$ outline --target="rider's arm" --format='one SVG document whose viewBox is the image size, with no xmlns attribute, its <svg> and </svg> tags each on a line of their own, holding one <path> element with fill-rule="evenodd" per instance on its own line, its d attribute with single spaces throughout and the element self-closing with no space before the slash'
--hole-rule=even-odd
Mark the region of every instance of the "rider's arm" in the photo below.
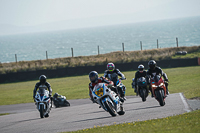
<svg viewBox="0 0 200 133">
<path fill-rule="evenodd" d="M 116 69 L 117 74 L 120 76 L 121 76 L 122 79 L 126 79 L 124 75 L 124 74 L 121 73 L 119 69 Z"/>
<path fill-rule="evenodd" d="M 160 75 L 164 77 L 164 80 L 168 81 L 168 76 L 167 78 L 166 72 L 165 74 L 159 66 L 159 73 L 162 74 Z"/>
<path fill-rule="evenodd" d="M 104 77 L 103 75 L 104 78 L 108 78 L 107 69 L 104 73 Z"/>
<path fill-rule="evenodd" d="M 92 83 L 89 83 L 89 95 L 91 100 L 94 101 L 93 97 L 92 96 L 92 92 L 93 88 Z"/>
<path fill-rule="evenodd" d="M 33 99 L 35 97 L 37 89 L 38 89 L 39 85 L 39 83 L 36 83 L 35 87 L 33 91 Z"/>
<path fill-rule="evenodd" d="M 115 84 L 111 81 L 106 79 L 107 78 L 101 77 L 100 76 L 101 81 L 105 83 L 109 84 L 113 86 Z"/>
<path fill-rule="evenodd" d="M 146 75 L 147 83 L 150 84 L 151 73 L 150 70 L 147 70 Z"/>
<path fill-rule="evenodd" d="M 47 87 L 49 91 L 49 95 L 52 95 L 52 89 L 50 85 L 50 83 L 46 82 L 45 84 Z"/>
<path fill-rule="evenodd" d="M 135 75 L 135 79 L 134 82 L 135 80 L 135 85 L 137 85 L 138 72 L 136 72 Z"/>
</svg>

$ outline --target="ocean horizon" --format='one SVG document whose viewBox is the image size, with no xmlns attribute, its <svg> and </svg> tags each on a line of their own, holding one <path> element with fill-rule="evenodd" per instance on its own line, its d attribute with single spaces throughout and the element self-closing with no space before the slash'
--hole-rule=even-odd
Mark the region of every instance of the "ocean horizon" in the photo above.
<svg viewBox="0 0 200 133">
<path fill-rule="evenodd" d="M 178 47 L 185 46 L 196 46 L 200 45 L 200 16 L 196 17 L 174 19 L 154 21 L 145 22 L 141 22 L 109 26 L 93 27 L 90 28 L 74 29 L 59 31 L 53 31 L 37 33 L 31 33 L 14 35 L 10 35 L 0 36 L 0 62 L 3 63 L 15 62 L 15 55 L 17 55 L 17 61 L 22 61 L 41 60 L 46 59 L 46 52 L 47 50 L 49 60 L 50 59 L 68 57 L 72 56 L 71 48 L 73 48 L 73 56 L 81 56 L 98 55 L 98 45 L 100 54 L 110 53 L 116 51 L 122 51 L 122 43 L 124 43 L 124 51 L 134 51 L 141 50 L 140 43 L 141 41 L 143 50 L 153 49 L 157 48 L 157 41 L 158 39 L 159 48 L 176 47 L 176 38 L 178 38 Z"/>
</svg>

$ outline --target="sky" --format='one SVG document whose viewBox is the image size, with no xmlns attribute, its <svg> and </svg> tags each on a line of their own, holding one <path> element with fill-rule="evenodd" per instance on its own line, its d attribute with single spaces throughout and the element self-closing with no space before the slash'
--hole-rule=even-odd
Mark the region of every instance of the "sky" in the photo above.
<svg viewBox="0 0 200 133">
<path fill-rule="evenodd" d="M 73 28 L 78 28 L 94 26 L 110 25 L 126 23 L 131 23 L 145 21 L 151 21 L 156 20 L 177 18 L 195 16 L 200 16 L 200 0 L 0 0 L 0 35 L 5 34 L 9 34 L 21 32 L 30 32 L 50 30 L 59 30 Z"/>
</svg>

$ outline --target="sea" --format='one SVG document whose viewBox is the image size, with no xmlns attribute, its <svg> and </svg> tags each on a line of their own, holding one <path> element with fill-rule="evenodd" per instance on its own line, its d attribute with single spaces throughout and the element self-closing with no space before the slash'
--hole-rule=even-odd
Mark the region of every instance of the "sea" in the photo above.
<svg viewBox="0 0 200 133">
<path fill-rule="evenodd" d="M 39 60 L 59 58 L 68 57 L 72 57 L 72 49 L 73 51 L 73 57 L 82 56 L 87 56 L 92 55 L 103 54 L 112 52 L 117 51 L 123 51 L 123 45 L 124 47 L 124 51 L 134 51 L 141 50 L 141 44 L 142 46 L 142 50 L 145 50 L 158 48 L 177 47 L 177 39 L 178 41 L 178 46 L 200 46 L 200 16 L 193 17 L 183 18 L 163 20 L 143 22 L 132 23 L 116 25 L 105 26 L 88 28 L 74 29 L 58 31 L 35 33 L 12 35 L 8 35 L 0 36 L 0 63 L 6 63 L 18 61 L 24 61 Z"/>
</svg>

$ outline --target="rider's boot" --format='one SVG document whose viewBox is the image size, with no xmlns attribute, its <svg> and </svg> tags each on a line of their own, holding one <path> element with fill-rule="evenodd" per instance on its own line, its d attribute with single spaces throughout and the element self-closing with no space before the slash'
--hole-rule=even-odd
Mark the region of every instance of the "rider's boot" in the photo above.
<svg viewBox="0 0 200 133">
<path fill-rule="evenodd" d="M 167 86 L 166 89 L 166 94 L 169 95 L 169 92 Z"/>
<path fill-rule="evenodd" d="M 121 101 L 123 104 L 124 100 L 123 98 L 119 96 L 120 101 Z"/>
<path fill-rule="evenodd" d="M 137 97 L 139 95 L 137 90 L 136 95 Z"/>
<path fill-rule="evenodd" d="M 52 101 L 54 100 L 52 99 L 54 98 L 50 97 L 51 103 L 51 105 L 50 110 L 53 106 Z"/>
<path fill-rule="evenodd" d="M 153 99 L 154 96 L 152 92 L 151 91 L 151 96 Z"/>
<path fill-rule="evenodd" d="M 124 111 L 123 104 L 124 103 L 120 103 L 120 110 L 123 111 Z"/>
<path fill-rule="evenodd" d="M 151 93 L 151 97 L 153 98 L 154 97 L 153 93 L 151 89 L 149 89 Z"/>
<path fill-rule="evenodd" d="M 165 82 L 166 90 L 166 94 L 169 95 L 168 86 L 168 82 Z"/>
<path fill-rule="evenodd" d="M 121 93 L 121 99 L 122 97 L 123 101 L 126 101 L 126 98 L 124 92 Z"/>
<path fill-rule="evenodd" d="M 154 96 L 152 90 L 152 89 L 149 85 L 149 91 L 151 92 L 151 96 L 153 99 Z"/>
<path fill-rule="evenodd" d="M 126 101 L 125 92 L 126 88 L 124 86 L 122 87 L 121 96 L 123 99 L 124 100 Z"/>
</svg>

